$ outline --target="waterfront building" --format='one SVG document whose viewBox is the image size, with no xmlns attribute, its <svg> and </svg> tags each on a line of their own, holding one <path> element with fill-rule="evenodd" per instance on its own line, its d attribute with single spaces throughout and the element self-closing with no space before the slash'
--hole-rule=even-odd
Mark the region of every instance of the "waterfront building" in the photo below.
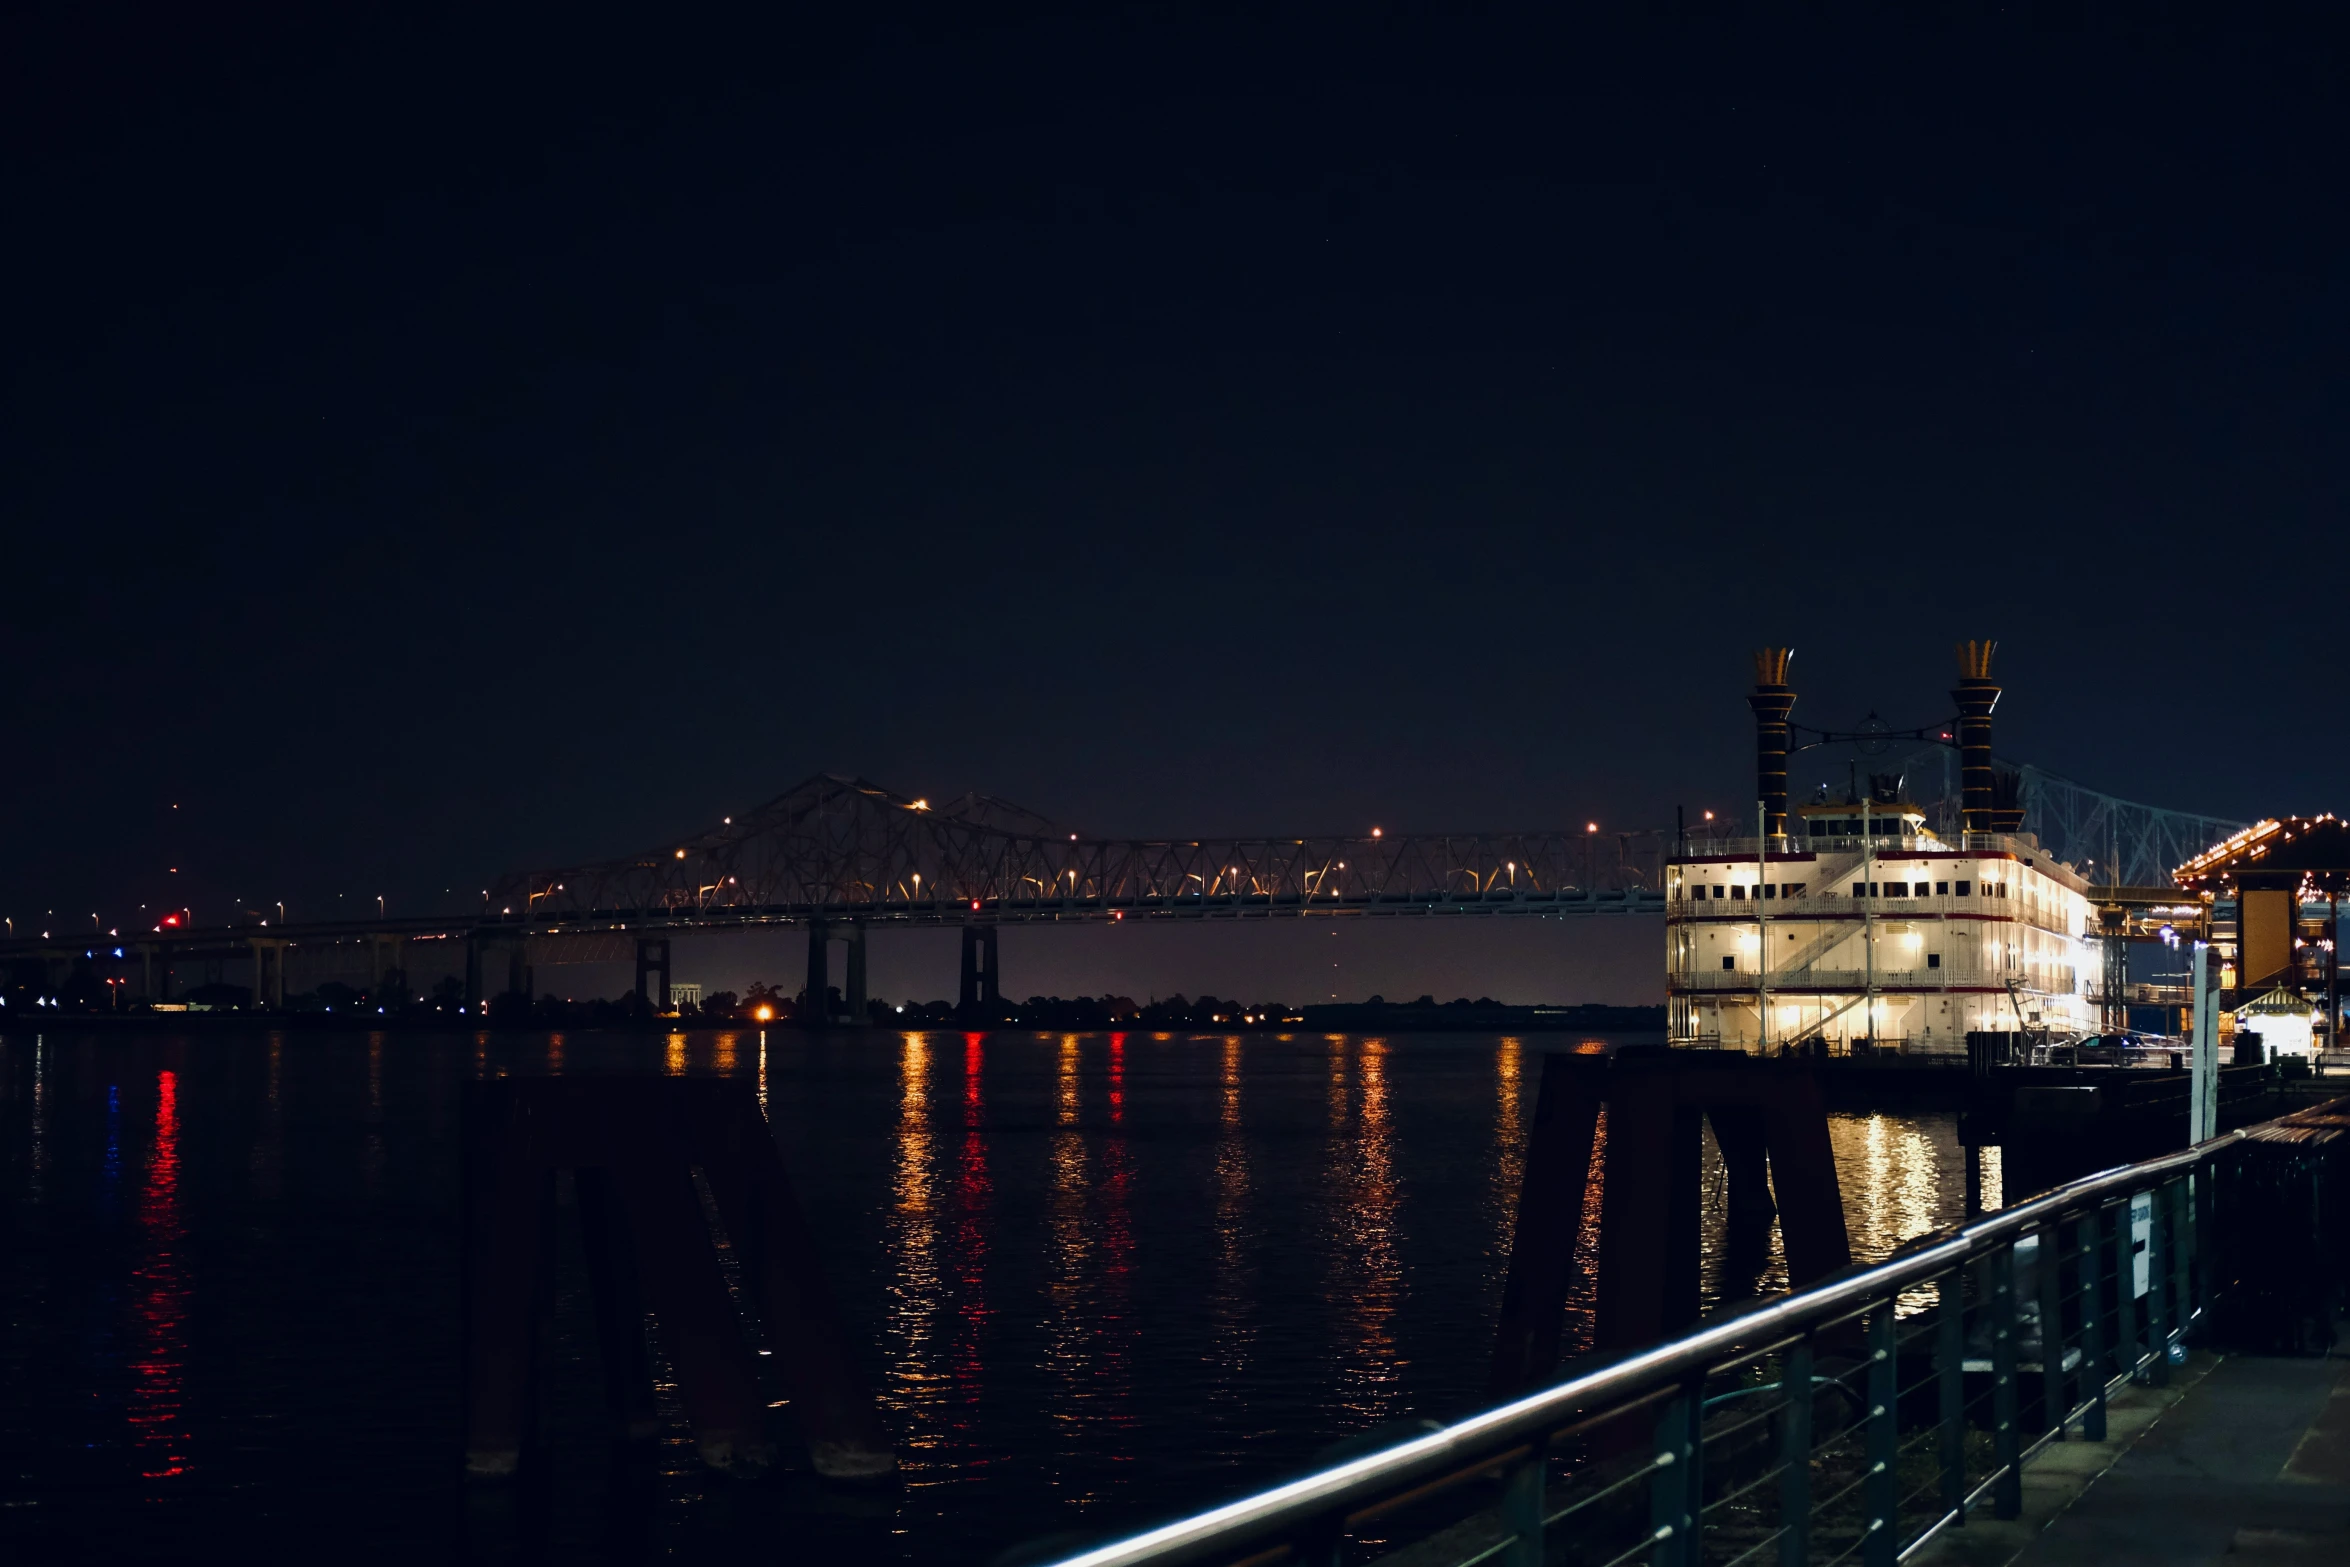
<svg viewBox="0 0 2350 1567">
<path fill-rule="evenodd" d="M 1785 775 L 1794 692 L 1786 684 L 1787 650 L 1760 654 L 1752 705 L 1758 718 L 1758 810 L 1750 836 L 1684 838 L 1666 867 L 1668 1029 L 1676 1045 L 1747 1050 L 1824 1047 L 1964 1055 L 1969 1033 L 2046 1030 L 2059 1036 L 2095 1029 L 2101 956 L 2087 880 L 2022 832 L 2011 785 L 2003 792 L 1990 764 L 1989 716 L 2000 690 L 1989 682 L 1989 643 L 1962 646 L 1957 734 L 1967 803 L 1953 832 L 1928 826 L 1928 812 L 1902 795 L 1899 779 L 1873 778 L 1835 799 L 1823 794 L 1788 812 Z"/>
<path fill-rule="evenodd" d="M 2316 1042 L 2321 1009 L 2289 986 L 2279 985 L 2233 1010 L 2234 1034 L 2239 1040 L 2249 1036 L 2257 1038 L 2264 1058 L 2271 1061 L 2311 1061 L 2316 1052 Z"/>
</svg>

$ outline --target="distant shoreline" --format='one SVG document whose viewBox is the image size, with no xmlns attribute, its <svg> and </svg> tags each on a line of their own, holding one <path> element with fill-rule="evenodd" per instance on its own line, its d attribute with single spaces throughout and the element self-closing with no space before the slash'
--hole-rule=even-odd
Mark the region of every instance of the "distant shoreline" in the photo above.
<svg viewBox="0 0 2350 1567">
<path fill-rule="evenodd" d="M 744 1030 L 855 1032 L 846 1025 L 805 1029 L 798 1022 L 708 1018 L 601 1019 L 586 1023 L 469 1019 L 447 1014 L 370 1015 L 357 1012 L 267 1012 L 221 1010 L 200 1012 L 54 1013 L 44 1017 L 0 1016 L 0 1036 L 66 1032 L 203 1033 L 259 1029 L 295 1033 L 389 1032 L 431 1034 L 581 1032 L 650 1034 Z M 1133 1019 L 1084 1023 L 1078 1032 L 1178 1033 L 1663 1032 L 1664 1007 L 1572 1006 L 1484 1006 L 1351 1003 L 1296 1008 L 1282 1018 L 1238 1016 L 1217 1024 Z M 883 1032 L 964 1029 L 978 1032 L 1069 1031 L 1072 1025 L 1040 1019 L 957 1020 L 923 1016 L 876 1022 L 870 1029 Z"/>
</svg>

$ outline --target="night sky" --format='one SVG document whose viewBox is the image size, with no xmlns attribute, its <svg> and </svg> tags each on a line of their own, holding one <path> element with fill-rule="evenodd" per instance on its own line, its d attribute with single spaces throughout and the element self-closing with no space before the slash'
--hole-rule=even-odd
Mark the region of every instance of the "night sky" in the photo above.
<svg viewBox="0 0 2350 1567">
<path fill-rule="evenodd" d="M 834 769 L 935 798 L 980 788 L 1096 834 L 1630 825 L 1751 801 L 1750 648 L 1791 642 L 1801 722 L 1943 718 L 1957 637 L 2000 639 L 1999 750 L 2133 799 L 2233 816 L 2339 808 L 2346 328 L 2343 40 L 2295 10 L 2168 7 L 1900 7 L 1738 7 L 1547 31 L 1498 12 L 1076 7 L 951 20 L 879 6 L 770 26 L 318 8 L 19 8 L 0 35 L 9 311 L 0 460 L 7 605 L 5 911 L 134 917 L 137 904 L 464 907 L 499 870 L 655 844 Z M 1362 960 L 1345 991 L 1653 1000 L 1661 938 L 1649 927 L 1432 945 L 1321 933 Z M 1322 960 L 1172 946 L 1113 961 L 1096 936 L 1007 946 L 1012 991 L 1305 986 Z M 876 989 L 951 995 L 952 954 L 900 986 L 877 945 Z"/>
</svg>

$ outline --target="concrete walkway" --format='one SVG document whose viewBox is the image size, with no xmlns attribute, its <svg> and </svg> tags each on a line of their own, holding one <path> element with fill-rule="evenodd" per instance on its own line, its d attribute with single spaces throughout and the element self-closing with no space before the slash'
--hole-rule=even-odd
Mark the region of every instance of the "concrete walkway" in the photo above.
<svg viewBox="0 0 2350 1567">
<path fill-rule="evenodd" d="M 1978 1514 L 1962 1529 L 1948 1530 L 1920 1555 L 1927 1562 L 2025 1567 L 2220 1567 L 2350 1567 L 2350 1359 L 2197 1356 L 2170 1389 L 2134 1389 L 2116 1400 L 2109 1443 L 2052 1446 L 2026 1466 L 2024 1517 L 2002 1524 Z"/>
<path fill-rule="evenodd" d="M 2019 1567 L 2084 1567 L 2093 1563 L 2130 1563 L 2137 1567 L 2198 1567 L 2226 1562 L 2350 1563 L 2350 1361 L 2230 1356 L 2216 1364 L 2015 1558 Z"/>
</svg>

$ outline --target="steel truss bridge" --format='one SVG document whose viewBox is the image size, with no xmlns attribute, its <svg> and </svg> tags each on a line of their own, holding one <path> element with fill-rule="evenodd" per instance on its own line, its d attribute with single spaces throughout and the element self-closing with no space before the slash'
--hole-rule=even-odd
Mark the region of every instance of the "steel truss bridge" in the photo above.
<svg viewBox="0 0 2350 1567">
<path fill-rule="evenodd" d="M 650 919 L 698 926 L 815 919 L 921 923 L 1272 917 L 1278 915 L 1559 915 L 1661 911 L 1662 865 L 1672 848 L 1671 833 L 1535 832 L 1108 840 L 1076 833 L 1001 800 L 975 795 L 942 805 L 899 795 L 862 779 L 824 775 L 710 832 L 644 854 L 509 877 L 491 890 L 494 917 L 545 931 Z"/>
<path fill-rule="evenodd" d="M 2147 806 L 2099 793 L 2035 765 L 2020 765 L 2025 831 L 2034 833 L 2057 858 L 2093 868 L 2092 882 L 2137 886 L 2168 886 L 2176 868 L 2249 824 L 2238 821 Z"/>
<path fill-rule="evenodd" d="M 1663 914 L 1663 867 L 1676 842 L 1670 829 L 1141 839 L 1088 837 L 1005 801 L 977 794 L 935 805 L 854 777 L 825 774 L 709 831 L 638 854 L 506 876 L 473 914 L 312 923 L 247 924 L 107 936 L 29 935 L 0 944 L 0 956 L 44 961 L 57 980 L 71 962 L 145 966 L 149 996 L 156 964 L 251 959 L 260 992 L 282 992 L 288 966 L 334 973 L 461 965 L 474 991 L 486 949 L 502 949 L 518 975 L 526 964 L 646 960 L 644 944 L 677 933 L 792 925 L 824 928 L 1335 917 L 1578 917 Z M 2039 769 L 2024 768 L 2025 827 L 2061 857 L 2123 868 L 2113 881 L 2166 884 L 2171 868 L 2243 824 L 2123 802 Z"/>
</svg>

